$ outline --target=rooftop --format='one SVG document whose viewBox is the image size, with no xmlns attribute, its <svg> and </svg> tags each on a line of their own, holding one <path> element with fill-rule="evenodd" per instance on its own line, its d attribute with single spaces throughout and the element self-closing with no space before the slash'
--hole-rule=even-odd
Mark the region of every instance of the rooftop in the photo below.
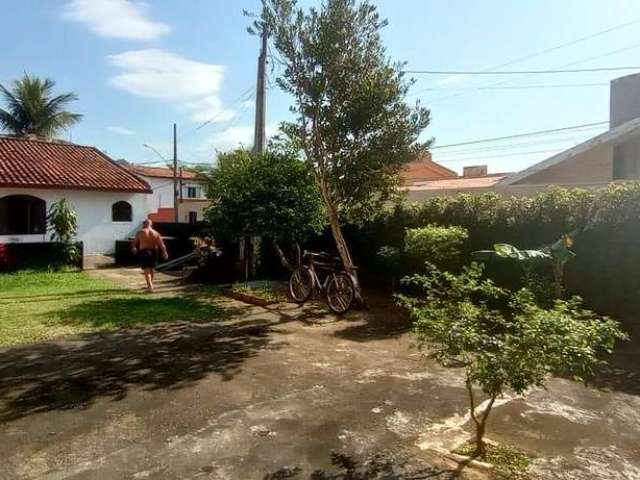
<svg viewBox="0 0 640 480">
<path fill-rule="evenodd" d="M 503 179 L 507 177 L 508 173 L 499 173 L 476 177 L 461 177 L 433 180 L 415 183 L 404 188 L 408 191 L 423 191 L 454 190 L 483 189 L 492 187 Z"/>
<path fill-rule="evenodd" d="M 147 183 L 94 147 L 77 145 L 68 142 L 50 141 L 30 138 L 0 137 L 0 187 L 37 188 L 150 193 L 151 189 Z"/>
<path fill-rule="evenodd" d="M 148 177 L 161 178 L 173 178 L 173 169 L 166 167 L 153 167 L 141 166 L 133 164 L 129 168 L 137 174 Z M 183 169 L 182 172 L 182 179 L 198 179 L 198 174 L 192 171 Z"/>
</svg>

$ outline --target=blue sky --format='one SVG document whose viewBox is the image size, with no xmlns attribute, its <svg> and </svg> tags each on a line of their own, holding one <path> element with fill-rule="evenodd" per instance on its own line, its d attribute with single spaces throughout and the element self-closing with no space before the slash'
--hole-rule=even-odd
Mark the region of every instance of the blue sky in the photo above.
<svg viewBox="0 0 640 480">
<path fill-rule="evenodd" d="M 80 97 L 73 108 L 86 116 L 69 134 L 74 142 L 95 145 L 114 157 L 142 163 L 158 160 L 143 144 L 151 144 L 169 158 L 171 154 L 171 123 L 178 123 L 180 158 L 186 161 L 213 161 L 216 149 L 229 149 L 241 143 L 250 145 L 252 137 L 254 88 L 258 40 L 248 35 L 242 9 L 257 10 L 258 0 L 207 0 L 136 2 L 115 0 L 2 0 L 4 17 L 1 21 L 0 40 L 4 46 L 0 71 L 0 83 L 6 85 L 25 72 L 54 78 L 60 91 L 75 91 Z M 381 0 L 375 2 L 390 24 L 382 34 L 391 57 L 408 62 L 407 69 L 456 70 L 486 70 L 612 28 L 608 33 L 499 68 L 517 70 L 627 66 L 640 65 L 640 1 L 634 0 Z M 417 76 L 410 98 L 420 98 L 432 111 L 432 123 L 424 133 L 439 145 L 608 120 L 608 81 L 634 71 L 569 74 L 512 76 Z M 515 171 L 602 131 L 604 127 L 565 134 L 550 135 L 487 145 L 434 150 L 434 159 L 459 171 L 463 165 L 488 164 L 490 171 Z M 267 124 L 270 133 L 288 116 L 289 99 L 274 86 L 268 91 Z M 538 88 L 544 86 L 569 84 L 582 86 Z M 203 128 L 195 129 L 209 118 L 214 120 Z"/>
</svg>

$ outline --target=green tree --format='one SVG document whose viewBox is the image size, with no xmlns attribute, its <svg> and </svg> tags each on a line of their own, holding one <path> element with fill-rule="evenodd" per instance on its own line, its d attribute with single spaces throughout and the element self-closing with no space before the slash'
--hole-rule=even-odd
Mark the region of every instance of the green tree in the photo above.
<svg viewBox="0 0 640 480">
<path fill-rule="evenodd" d="M 232 152 L 220 154 L 218 158 L 218 165 L 208 175 L 208 195 L 213 203 L 206 213 L 206 218 L 212 226 L 215 235 L 221 235 L 235 240 L 247 236 L 258 236 L 271 242 L 284 266 L 293 269 L 283 250 L 283 245 L 303 242 L 311 233 L 319 232 L 323 224 L 322 204 L 309 169 L 308 165 L 289 153 L 283 152 L 270 152 L 260 155 L 241 149 Z"/>
<path fill-rule="evenodd" d="M 485 449 L 483 440 L 488 419 L 496 399 L 510 389 L 520 395 L 533 387 L 543 387 L 551 374 L 569 375 L 579 380 L 592 373 L 594 367 L 602 363 L 600 356 L 603 352 L 610 353 L 616 340 L 625 338 L 617 323 L 607 318 L 599 318 L 592 312 L 582 308 L 580 299 L 575 297 L 568 301 L 556 300 L 552 307 L 546 309 L 538 306 L 532 293 L 525 289 L 514 293 L 498 287 L 490 280 L 483 278 L 481 266 L 474 264 L 458 275 L 431 268 L 428 272 L 405 279 L 407 283 L 424 291 L 424 295 L 413 297 L 399 297 L 399 303 L 408 309 L 414 321 L 414 332 L 421 348 L 428 350 L 439 363 L 446 366 L 461 366 L 464 370 L 471 418 L 475 426 L 476 456 L 484 456 Z M 487 399 L 484 409 L 478 408 L 474 386 L 479 386 Z"/>
<path fill-rule="evenodd" d="M 69 203 L 64 197 L 50 205 L 47 218 L 51 233 L 50 240 L 58 243 L 58 262 L 64 265 L 74 265 L 78 259 L 80 252 L 75 242 L 75 238 L 77 231 L 77 215 Z"/>
<path fill-rule="evenodd" d="M 284 68 L 283 73 L 277 80 L 278 86 L 293 97 L 294 121 L 282 124 L 282 129 L 303 153 L 312 170 L 323 201 L 336 246 L 346 270 L 354 280 L 358 301 L 362 301 L 351 254 L 341 231 L 341 220 L 360 222 L 383 205 L 397 192 L 398 174 L 402 166 L 423 153 L 430 142 L 418 143 L 419 135 L 429 123 L 429 111 L 418 104 L 410 107 L 404 100 L 411 84 L 402 71 L 403 64 L 390 61 L 381 42 L 380 31 L 388 23 L 379 17 L 376 7 L 366 1 L 346 0 L 326 0 L 318 9 L 312 8 L 306 11 L 298 7 L 296 0 L 262 0 L 263 12 L 250 31 L 259 32 L 265 27 L 273 40 L 278 57 Z"/>
<path fill-rule="evenodd" d="M 43 79 L 25 74 L 21 79 L 14 81 L 11 90 L 0 84 L 0 93 L 6 105 L 6 109 L 0 108 L 0 127 L 11 134 L 18 136 L 35 135 L 42 138 L 50 139 L 56 136 L 60 131 L 68 128 L 76 123 L 82 118 L 82 114 L 72 113 L 65 110 L 68 104 L 78 99 L 74 93 L 69 93 L 53 96 L 53 90 L 56 83 L 50 78 Z"/>
</svg>

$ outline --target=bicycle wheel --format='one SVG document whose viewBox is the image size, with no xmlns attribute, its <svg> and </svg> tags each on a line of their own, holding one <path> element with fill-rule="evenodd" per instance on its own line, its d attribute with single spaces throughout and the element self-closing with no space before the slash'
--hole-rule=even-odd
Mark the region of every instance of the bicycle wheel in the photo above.
<svg viewBox="0 0 640 480">
<path fill-rule="evenodd" d="M 291 298 L 297 303 L 305 303 L 309 298 L 313 290 L 314 282 L 312 274 L 308 267 L 300 267 L 293 272 L 289 280 L 289 293 Z"/>
<path fill-rule="evenodd" d="M 332 311 L 339 314 L 345 313 L 351 306 L 354 299 L 355 293 L 353 284 L 349 276 L 343 273 L 332 274 L 332 277 L 327 287 L 326 296 L 327 304 Z"/>
</svg>

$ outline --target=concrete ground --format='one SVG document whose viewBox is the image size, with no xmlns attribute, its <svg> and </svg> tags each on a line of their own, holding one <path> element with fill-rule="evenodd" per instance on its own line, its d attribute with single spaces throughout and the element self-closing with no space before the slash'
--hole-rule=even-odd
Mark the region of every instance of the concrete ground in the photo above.
<svg viewBox="0 0 640 480">
<path fill-rule="evenodd" d="M 373 301 L 370 310 L 336 322 L 322 306 L 279 305 L 268 309 L 227 301 L 227 317 L 207 324 L 174 323 L 107 333 L 88 334 L 0 351 L 0 478 L 77 479 L 414 479 L 485 478 L 480 471 L 458 469 L 434 451 L 468 435 L 470 428 L 460 371 L 441 368 L 411 348 L 406 319 L 383 301 Z M 489 438 L 521 447 L 535 456 L 532 479 L 640 479 L 640 385 L 636 371 L 616 370 L 599 376 L 598 383 L 609 390 L 598 390 L 560 379 L 551 380 L 548 391 L 535 391 L 525 398 L 503 398 L 490 419 Z M 94 270 L 91 274 L 106 275 L 134 288 L 143 281 L 135 270 Z M 184 294 L 171 278 L 162 276 L 158 296 Z M 624 350 L 620 362 L 638 361 L 637 350 Z"/>
</svg>

